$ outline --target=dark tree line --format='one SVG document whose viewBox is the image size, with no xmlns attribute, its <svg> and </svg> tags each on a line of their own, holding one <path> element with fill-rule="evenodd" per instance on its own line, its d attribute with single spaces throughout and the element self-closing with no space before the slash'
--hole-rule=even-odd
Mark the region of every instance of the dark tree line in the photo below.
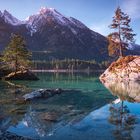
<svg viewBox="0 0 140 140">
<path fill-rule="evenodd" d="M 59 60 L 43 61 L 33 61 L 33 69 L 58 69 L 73 70 L 82 70 L 80 69 L 84 70 L 86 69 L 95 70 L 99 70 L 107 68 L 107 66 L 111 63 L 108 61 L 104 61 L 100 63 L 95 61 L 96 60 L 87 61 L 76 59 L 66 59 L 64 60 Z"/>
</svg>

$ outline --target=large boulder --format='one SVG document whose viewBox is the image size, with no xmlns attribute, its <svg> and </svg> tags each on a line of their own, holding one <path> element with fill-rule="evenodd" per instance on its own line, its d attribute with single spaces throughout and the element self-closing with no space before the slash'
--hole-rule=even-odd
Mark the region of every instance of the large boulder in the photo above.
<svg viewBox="0 0 140 140">
<path fill-rule="evenodd" d="M 101 80 L 116 80 L 116 79 L 121 81 L 125 80 L 140 81 L 140 56 L 125 56 L 127 57 L 122 57 L 120 58 L 116 61 L 111 64 L 107 69 L 100 77 Z"/>
<path fill-rule="evenodd" d="M 15 73 L 16 72 L 13 72 L 4 77 L 5 80 L 39 80 L 39 78 L 34 74 L 30 71 L 24 70 L 26 71 L 19 71 Z"/>
</svg>

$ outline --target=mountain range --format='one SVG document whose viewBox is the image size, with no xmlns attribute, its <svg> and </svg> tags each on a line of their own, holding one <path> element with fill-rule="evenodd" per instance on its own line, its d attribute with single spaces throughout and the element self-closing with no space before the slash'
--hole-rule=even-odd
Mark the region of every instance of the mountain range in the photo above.
<svg viewBox="0 0 140 140">
<path fill-rule="evenodd" d="M 106 38 L 102 35 L 89 29 L 88 27 L 78 20 L 72 17 L 67 17 L 63 15 L 56 10 L 52 8 L 41 8 L 39 12 L 36 14 L 29 16 L 26 20 L 22 21 L 19 20 L 9 13 L 8 11 L 4 10 L 4 12 L 0 12 L 0 51 L 2 51 L 9 42 L 10 40 L 11 33 L 14 33 L 22 35 L 25 39 L 29 50 L 33 51 L 33 58 L 36 59 L 44 60 L 49 59 L 63 59 L 67 58 L 74 59 L 81 59 L 88 60 L 95 59 L 93 60 L 103 61 L 108 60 L 109 56 L 108 55 L 108 42 Z"/>
</svg>

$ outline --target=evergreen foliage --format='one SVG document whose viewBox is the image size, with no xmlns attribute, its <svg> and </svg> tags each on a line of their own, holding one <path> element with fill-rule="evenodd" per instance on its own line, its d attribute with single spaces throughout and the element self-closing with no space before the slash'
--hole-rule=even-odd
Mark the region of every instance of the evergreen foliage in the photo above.
<svg viewBox="0 0 140 140">
<path fill-rule="evenodd" d="M 120 55 L 118 56 L 122 57 L 124 53 L 123 53 L 128 47 L 129 43 L 133 43 L 134 41 L 134 36 L 137 34 L 133 34 L 133 31 L 131 27 L 130 28 L 130 24 L 131 20 L 129 16 L 123 12 L 122 11 L 120 7 L 118 7 L 115 12 L 115 16 L 113 18 L 112 24 L 110 26 L 111 29 L 114 29 L 114 33 L 113 31 L 112 33 L 108 35 L 109 44 L 108 48 L 109 50 L 109 54 L 110 56 L 115 55 Z"/>
<path fill-rule="evenodd" d="M 14 34 L 11 35 L 11 40 L 10 42 L 3 52 L 2 57 L 3 63 L 10 69 L 11 69 L 16 72 L 20 70 L 22 70 L 29 69 L 29 68 L 31 61 L 30 62 L 31 53 L 27 50 L 25 41 L 22 36 Z"/>
</svg>

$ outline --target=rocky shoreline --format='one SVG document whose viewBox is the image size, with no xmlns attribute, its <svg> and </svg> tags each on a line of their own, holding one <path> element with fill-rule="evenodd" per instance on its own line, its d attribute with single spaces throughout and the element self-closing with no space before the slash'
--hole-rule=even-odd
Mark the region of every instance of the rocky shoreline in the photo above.
<svg viewBox="0 0 140 140">
<path fill-rule="evenodd" d="M 21 71 L 13 72 L 2 78 L 5 80 L 39 80 L 39 78 L 32 72 L 28 70 L 23 70 L 25 71 Z"/>
</svg>

